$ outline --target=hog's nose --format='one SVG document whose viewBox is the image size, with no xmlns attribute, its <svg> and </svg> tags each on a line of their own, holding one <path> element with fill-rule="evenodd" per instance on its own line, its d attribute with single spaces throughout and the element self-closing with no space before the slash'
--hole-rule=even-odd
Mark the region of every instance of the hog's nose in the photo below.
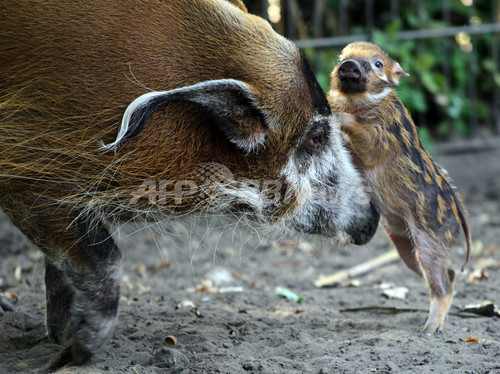
<svg viewBox="0 0 500 374">
<path fill-rule="evenodd" d="M 360 64 L 357 61 L 349 59 L 351 60 L 346 60 L 342 62 L 338 69 L 338 74 L 340 79 L 358 79 L 362 76 L 362 72 Z"/>
<path fill-rule="evenodd" d="M 370 201 L 369 207 L 365 207 L 369 210 L 364 221 L 360 223 L 359 221 L 347 229 L 346 232 L 351 235 L 352 243 L 356 245 L 361 245 L 365 244 L 372 239 L 377 229 L 380 217 L 380 213 L 378 209 L 374 203 Z"/>
</svg>

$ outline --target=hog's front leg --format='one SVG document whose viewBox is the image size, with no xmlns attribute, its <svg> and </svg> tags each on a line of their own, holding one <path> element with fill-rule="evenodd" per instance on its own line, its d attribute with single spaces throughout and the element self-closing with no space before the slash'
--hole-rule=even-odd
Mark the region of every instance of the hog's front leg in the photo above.
<svg viewBox="0 0 500 374">
<path fill-rule="evenodd" d="M 0 201 L 5 212 L 35 246 L 41 249 L 46 255 L 47 328 L 50 339 L 65 346 L 59 357 L 45 368 L 45 372 L 52 372 L 69 362 L 80 365 L 89 361 L 93 354 L 98 351 L 115 322 L 117 315 L 121 272 L 120 253 L 104 224 L 93 218 L 82 219 L 59 207 L 54 208 L 53 200 L 42 201 L 40 195 L 28 191 L 16 192 L 0 197 Z M 38 209 L 31 209 L 36 205 Z"/>
<path fill-rule="evenodd" d="M 71 316 L 71 312 L 74 292 L 72 284 L 66 277 L 63 272 L 54 265 L 46 258 L 45 261 L 46 308 L 46 324 L 49 341 L 59 344 L 63 344 L 64 342 L 66 327 Z"/>
<path fill-rule="evenodd" d="M 62 261 L 55 261 L 57 269 L 49 268 L 59 278 L 68 281 L 61 286 L 47 285 L 53 294 L 61 293 L 63 297 L 59 299 L 47 300 L 51 315 L 48 308 L 47 322 L 60 320 L 61 325 L 67 323 L 64 333 L 63 343 L 67 346 L 60 358 L 50 365 L 50 370 L 68 360 L 77 365 L 81 365 L 89 361 L 93 354 L 98 351 L 114 324 L 117 317 L 121 270 L 120 253 L 108 231 L 102 224 L 89 221 L 77 223 L 80 236 L 76 253 L 72 256 Z M 60 339 L 63 327 L 53 323 L 49 333 Z M 71 292 L 73 296 L 69 316 L 65 309 Z"/>
</svg>

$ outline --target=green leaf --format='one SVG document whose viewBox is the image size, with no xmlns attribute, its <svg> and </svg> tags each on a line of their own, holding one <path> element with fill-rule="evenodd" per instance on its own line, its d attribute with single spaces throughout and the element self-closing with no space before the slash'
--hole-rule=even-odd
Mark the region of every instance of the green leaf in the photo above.
<svg viewBox="0 0 500 374">
<path fill-rule="evenodd" d="M 419 127 L 418 130 L 421 141 L 425 148 L 431 153 L 432 153 L 434 147 L 434 143 L 431 136 L 429 129 L 426 127 Z"/>
<path fill-rule="evenodd" d="M 305 300 L 305 296 L 300 296 L 298 295 L 294 292 L 288 289 L 281 287 L 276 287 L 275 292 L 277 295 L 282 296 L 294 302 L 301 302 Z"/>
<path fill-rule="evenodd" d="M 316 74 L 316 77 L 319 83 L 323 90 L 323 91 L 328 92 L 328 91 L 330 87 L 330 83 L 329 74 L 328 75 L 323 72 L 320 72 Z"/>
<path fill-rule="evenodd" d="M 427 90 L 434 94 L 438 93 L 439 89 L 438 85 L 434 79 L 433 75 L 428 71 L 424 71 L 423 73 L 422 71 L 421 79 L 422 83 Z"/>
</svg>

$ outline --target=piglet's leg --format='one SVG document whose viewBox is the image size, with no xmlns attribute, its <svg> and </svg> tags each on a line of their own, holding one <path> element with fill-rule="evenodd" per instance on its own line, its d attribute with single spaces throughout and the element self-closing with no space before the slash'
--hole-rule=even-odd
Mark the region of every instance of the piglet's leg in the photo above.
<svg viewBox="0 0 500 374">
<path fill-rule="evenodd" d="M 451 269 L 447 268 L 446 261 L 447 249 L 436 246 L 432 246 L 427 242 L 416 236 L 414 242 L 409 236 L 394 234 L 388 231 L 389 236 L 395 245 L 401 257 L 407 266 L 419 275 L 424 277 L 428 285 L 430 294 L 430 308 L 428 317 L 423 329 L 425 334 L 431 335 L 437 332 L 441 331 L 443 323 L 452 299 L 455 276 L 455 272 Z"/>
<path fill-rule="evenodd" d="M 430 294 L 430 308 L 428 317 L 423 330 L 424 334 L 431 335 L 442 330 L 443 323 L 452 300 L 455 277 L 455 271 L 447 266 L 447 256 L 448 250 L 445 246 L 434 243 L 427 239 L 418 237 L 415 237 L 416 247 L 415 252 L 421 267 L 425 279 L 428 285 Z"/>
<path fill-rule="evenodd" d="M 437 332 L 441 331 L 447 313 L 452 300 L 455 277 L 454 269 L 448 268 L 444 264 L 438 267 L 427 264 L 422 267 L 424 267 L 425 277 L 429 287 L 431 300 L 429 314 L 423 329 L 423 332 L 428 335 L 432 335 Z"/>
<path fill-rule="evenodd" d="M 388 235 L 396 247 L 400 256 L 408 268 L 412 270 L 420 276 L 423 276 L 422 269 L 418 260 L 414 249 L 414 245 L 409 235 L 402 235 L 394 234 L 387 230 Z"/>
</svg>

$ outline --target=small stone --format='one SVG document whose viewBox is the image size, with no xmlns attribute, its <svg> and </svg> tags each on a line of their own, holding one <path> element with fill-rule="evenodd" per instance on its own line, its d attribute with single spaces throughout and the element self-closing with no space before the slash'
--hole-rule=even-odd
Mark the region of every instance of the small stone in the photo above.
<svg viewBox="0 0 500 374">
<path fill-rule="evenodd" d="M 178 351 L 174 349 L 166 347 L 163 347 L 155 353 L 153 357 L 153 361 L 155 366 L 162 368 L 168 368 L 176 370 L 182 370 L 187 369 L 189 365 L 189 361 L 187 357 Z"/>
<path fill-rule="evenodd" d="M 249 371 L 253 370 L 254 367 L 252 363 L 251 362 L 248 362 L 244 363 L 242 367 L 243 367 L 244 370 Z"/>
<path fill-rule="evenodd" d="M 389 371 L 394 372 L 399 372 L 399 366 L 393 362 L 389 361 L 386 364 L 387 367 Z"/>
<path fill-rule="evenodd" d="M 152 364 L 153 360 L 153 356 L 149 353 L 145 352 L 135 352 L 131 354 L 131 361 L 135 362 L 136 365 L 138 365 L 146 367 Z"/>
</svg>

